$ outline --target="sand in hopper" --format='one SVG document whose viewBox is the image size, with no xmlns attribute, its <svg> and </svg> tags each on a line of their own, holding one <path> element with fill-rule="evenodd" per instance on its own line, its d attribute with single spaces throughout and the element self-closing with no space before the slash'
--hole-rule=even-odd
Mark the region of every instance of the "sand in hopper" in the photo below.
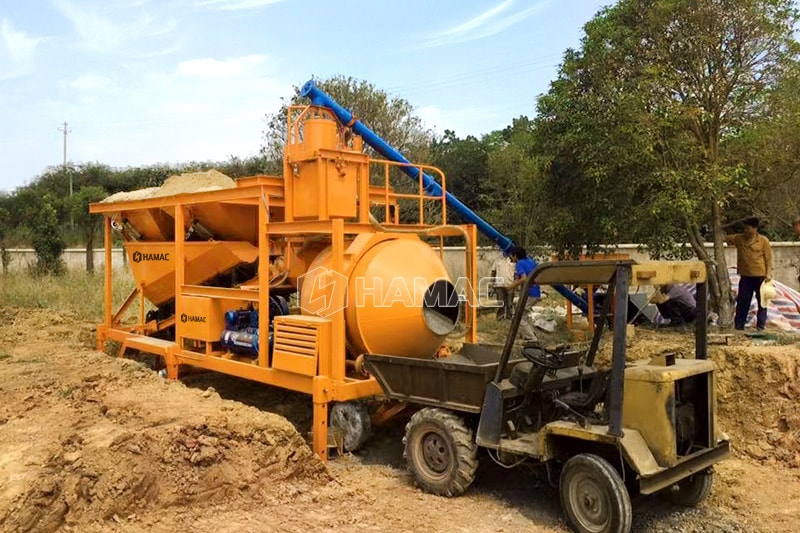
<svg viewBox="0 0 800 533">
<path fill-rule="evenodd" d="M 235 181 L 217 170 L 204 171 L 170 176 L 160 187 L 154 187 L 125 192 L 116 193 L 103 200 L 104 203 L 113 202 L 139 200 L 151 198 L 171 196 L 188 193 L 203 192 L 226 189 L 235 187 Z"/>
</svg>

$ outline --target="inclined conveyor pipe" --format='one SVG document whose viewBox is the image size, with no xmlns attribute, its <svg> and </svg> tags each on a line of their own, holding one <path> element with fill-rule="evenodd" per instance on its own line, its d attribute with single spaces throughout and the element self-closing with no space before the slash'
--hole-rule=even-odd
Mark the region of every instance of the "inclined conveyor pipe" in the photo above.
<svg viewBox="0 0 800 533">
<path fill-rule="evenodd" d="M 355 117 L 350 111 L 342 107 L 323 91 L 317 87 L 313 80 L 309 80 L 302 86 L 299 96 L 309 98 L 313 105 L 331 109 L 341 123 L 358 135 L 371 147 L 388 160 L 408 165 L 399 167 L 402 171 L 414 180 L 419 180 L 420 169 L 416 167 L 398 151 L 387 143 Z M 450 193 L 446 191 L 445 196 L 448 207 L 456 212 L 465 222 L 475 224 L 478 230 L 497 244 L 506 255 L 515 244 L 512 240 L 500 232 Z M 553 286 L 557 291 L 585 313 L 588 309 L 587 302 L 563 285 Z M 424 191 L 431 196 L 442 196 L 442 187 L 429 175 L 422 171 L 422 183 Z"/>
</svg>

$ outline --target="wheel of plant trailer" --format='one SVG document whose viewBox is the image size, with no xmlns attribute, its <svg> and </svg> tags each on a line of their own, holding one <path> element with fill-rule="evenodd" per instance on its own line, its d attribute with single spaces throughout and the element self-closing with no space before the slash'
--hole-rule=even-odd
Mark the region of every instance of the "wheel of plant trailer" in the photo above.
<svg viewBox="0 0 800 533">
<path fill-rule="evenodd" d="M 632 510 L 629 495 L 623 482 L 617 471 L 605 460 L 593 454 L 580 454 L 569 459 L 564 466 L 560 478 L 559 488 L 562 507 L 571 526 L 577 531 L 583 533 L 626 533 L 630 531 L 632 523 Z"/>
<path fill-rule="evenodd" d="M 459 416 L 445 410 L 433 408 L 425 408 L 414 414 L 407 425 L 404 440 L 404 455 L 409 469 L 422 489 L 437 495 L 456 496 L 464 493 L 474 479 L 478 463 L 477 458 L 477 446 L 473 439 L 473 433 Z"/>
<path fill-rule="evenodd" d="M 371 435 L 371 420 L 366 405 L 361 402 L 341 402 L 333 404 L 331 408 L 329 419 L 329 426 L 335 442 L 345 451 L 351 452 L 359 449 Z"/>
<path fill-rule="evenodd" d="M 713 474 L 709 469 L 695 474 L 684 479 L 664 490 L 663 493 L 669 501 L 677 505 L 688 507 L 693 507 L 705 500 L 711 491 L 713 479 Z"/>
</svg>

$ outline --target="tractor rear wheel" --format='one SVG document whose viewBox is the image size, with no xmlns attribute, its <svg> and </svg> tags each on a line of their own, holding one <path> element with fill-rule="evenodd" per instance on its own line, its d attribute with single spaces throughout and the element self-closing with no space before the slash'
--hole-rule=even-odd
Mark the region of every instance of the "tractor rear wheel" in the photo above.
<svg viewBox="0 0 800 533">
<path fill-rule="evenodd" d="M 663 490 L 664 496 L 671 502 L 676 505 L 687 507 L 692 507 L 696 506 L 706 499 L 712 489 L 713 473 L 709 470 L 705 470 L 694 474 Z"/>
<path fill-rule="evenodd" d="M 632 527 L 632 511 L 629 494 L 619 474 L 605 459 L 593 454 L 579 454 L 569 459 L 564 466 L 560 478 L 559 487 L 562 507 L 571 526 L 577 531 L 583 533 L 627 533 Z"/>
<path fill-rule="evenodd" d="M 473 439 L 473 433 L 459 416 L 445 410 L 433 408 L 424 408 L 413 415 L 407 425 L 404 440 L 404 455 L 409 469 L 420 487 L 427 492 L 450 497 L 462 494 L 474 480 L 477 464 L 477 446 Z"/>
</svg>

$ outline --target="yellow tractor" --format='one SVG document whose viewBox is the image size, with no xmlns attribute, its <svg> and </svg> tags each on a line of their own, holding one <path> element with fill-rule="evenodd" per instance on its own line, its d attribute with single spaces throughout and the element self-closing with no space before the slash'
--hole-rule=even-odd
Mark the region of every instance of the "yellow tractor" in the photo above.
<svg viewBox="0 0 800 533">
<path fill-rule="evenodd" d="M 465 492 L 475 478 L 479 448 L 509 466 L 531 461 L 544 464 L 552 481 L 558 484 L 563 510 L 570 525 L 578 532 L 629 532 L 632 521 L 631 494 L 661 494 L 680 505 L 695 506 L 706 498 L 712 486 L 712 465 L 729 455 L 729 442 L 716 423 L 714 364 L 707 360 L 707 333 L 705 320 L 697 319 L 694 357 L 680 358 L 673 353 L 658 353 L 646 360 L 628 363 L 626 356 L 629 287 L 679 283 L 696 285 L 698 318 L 707 315 L 706 267 L 702 262 L 636 262 L 606 260 L 544 263 L 526 280 L 502 351 L 487 345 L 465 344 L 460 354 L 438 359 L 413 359 L 374 354 L 366 356 L 366 366 L 377 379 L 387 397 L 420 406 L 405 428 L 404 451 L 409 469 L 424 491 L 452 497 Z M 588 349 L 548 349 L 534 343 L 518 344 L 516 339 L 530 284 L 550 285 L 607 285 L 608 295 Z M 611 367 L 602 370 L 594 362 L 606 324 L 612 325 L 613 341 Z"/>
</svg>

